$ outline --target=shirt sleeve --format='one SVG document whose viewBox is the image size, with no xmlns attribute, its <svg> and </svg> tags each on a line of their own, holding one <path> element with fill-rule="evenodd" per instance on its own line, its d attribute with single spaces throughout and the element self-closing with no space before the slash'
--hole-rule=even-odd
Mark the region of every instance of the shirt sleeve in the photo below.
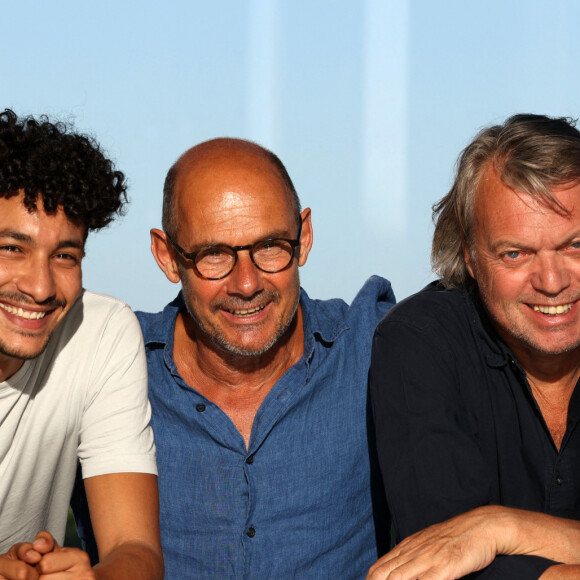
<svg viewBox="0 0 580 580">
<path fill-rule="evenodd" d="M 492 481 L 490 469 L 478 445 L 477 426 L 463 399 L 457 368 L 457 352 L 453 345 L 446 342 L 445 337 L 402 320 L 384 320 L 375 334 L 370 375 L 370 390 L 376 433 L 378 454 L 387 497 L 398 541 L 424 528 L 479 506 L 490 504 L 492 498 Z M 554 562 L 525 556 L 506 556 L 495 560 L 487 569 L 469 577 L 485 579 L 514 577 L 524 579 L 537 577 Z"/>
<path fill-rule="evenodd" d="M 82 420 L 78 455 L 82 468 L 83 478 L 119 472 L 157 473 L 155 461 L 155 451 L 152 432 L 149 426 L 151 412 L 147 394 L 147 368 L 142 336 L 137 319 L 128 307 L 124 306 L 112 311 L 103 323 L 95 349 L 91 367 L 87 371 L 87 395 Z"/>
</svg>

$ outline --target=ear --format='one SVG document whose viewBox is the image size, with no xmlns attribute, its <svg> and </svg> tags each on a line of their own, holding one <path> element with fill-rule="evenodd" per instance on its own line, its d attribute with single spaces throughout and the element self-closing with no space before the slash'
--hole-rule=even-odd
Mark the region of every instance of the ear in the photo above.
<svg viewBox="0 0 580 580">
<path fill-rule="evenodd" d="M 180 282 L 180 277 L 175 258 L 175 252 L 165 233 L 161 230 L 154 228 L 150 230 L 151 240 L 151 251 L 159 267 L 165 274 L 169 281 L 176 283 Z"/>
<path fill-rule="evenodd" d="M 313 232 L 311 220 L 311 208 L 306 208 L 301 212 L 302 226 L 302 230 L 300 244 L 298 263 L 299 266 L 303 266 L 306 262 L 313 243 Z"/>
<path fill-rule="evenodd" d="M 463 254 L 464 260 L 468 271 L 471 277 L 475 280 L 475 273 L 474 266 L 471 253 L 465 242 L 462 243 Z"/>
</svg>

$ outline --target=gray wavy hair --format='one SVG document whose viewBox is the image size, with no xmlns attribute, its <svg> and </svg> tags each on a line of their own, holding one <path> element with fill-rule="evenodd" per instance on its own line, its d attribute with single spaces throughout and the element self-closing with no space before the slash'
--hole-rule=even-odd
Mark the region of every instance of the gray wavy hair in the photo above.
<svg viewBox="0 0 580 580">
<path fill-rule="evenodd" d="M 497 173 L 504 184 L 515 191 L 529 195 L 548 207 L 564 214 L 570 213 L 554 198 L 551 192 L 554 188 L 580 180 L 580 133 L 575 127 L 576 121 L 569 118 L 553 118 L 541 115 L 520 114 L 509 117 L 503 125 L 496 125 L 483 129 L 463 151 L 458 158 L 455 181 L 449 193 L 432 207 L 435 227 L 431 255 L 432 268 L 447 288 L 471 289 L 475 285 L 468 272 L 464 258 L 463 246 L 473 253 L 474 200 L 481 176 L 488 163 L 492 162 Z"/>
</svg>

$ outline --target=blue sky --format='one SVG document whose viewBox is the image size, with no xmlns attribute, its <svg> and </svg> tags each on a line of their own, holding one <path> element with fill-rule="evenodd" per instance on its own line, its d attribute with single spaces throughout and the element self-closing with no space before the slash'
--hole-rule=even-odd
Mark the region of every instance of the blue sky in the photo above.
<svg viewBox="0 0 580 580">
<path fill-rule="evenodd" d="M 314 0 L 110 1 L 97 2 L 21 0 L 2 6 L 0 106 L 13 108 L 18 114 L 42 114 L 73 121 L 80 131 L 93 134 L 129 177 L 131 204 L 126 217 L 89 239 L 83 279 L 87 288 L 118 296 L 137 309 L 158 310 L 178 292 L 157 268 L 149 251 L 149 229 L 160 225 L 161 192 L 166 170 L 184 150 L 205 139 L 225 135 L 253 139 L 277 152 L 288 168 L 304 205 L 313 209 L 314 248 L 301 273 L 303 285 L 314 298 L 342 297 L 350 301 L 367 277 L 375 273 L 390 278 L 399 299 L 418 290 L 430 280 L 429 251 L 432 229 L 429 207 L 449 190 L 456 156 L 480 128 L 519 111 L 578 117 L 580 113 L 580 44 L 576 38 L 580 4 L 572 0 L 545 1 L 533 0 L 382 0 L 318 1 Z"/>
</svg>

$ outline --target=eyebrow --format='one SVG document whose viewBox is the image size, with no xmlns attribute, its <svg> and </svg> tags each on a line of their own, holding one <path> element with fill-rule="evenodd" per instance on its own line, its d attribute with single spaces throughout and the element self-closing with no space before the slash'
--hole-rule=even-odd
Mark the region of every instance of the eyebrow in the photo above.
<svg viewBox="0 0 580 580">
<path fill-rule="evenodd" d="M 252 245 L 258 243 L 262 241 L 273 239 L 294 239 L 288 230 L 276 230 L 268 232 L 263 236 L 259 237 L 253 241 L 249 242 L 246 244 L 236 244 L 236 246 L 247 245 Z M 215 242 L 205 241 L 197 244 L 189 250 L 185 250 L 189 253 L 192 253 L 204 248 L 219 246 L 231 246 L 223 242 Z"/>
<path fill-rule="evenodd" d="M 502 239 L 498 240 L 490 246 L 492 251 L 500 251 L 506 248 L 515 248 L 525 250 L 534 250 L 534 246 L 524 242 L 521 240 L 511 240 Z M 563 248 L 575 241 L 580 241 L 580 231 L 575 231 L 558 245 L 558 248 Z"/>
<path fill-rule="evenodd" d="M 35 245 L 35 241 L 30 235 L 20 232 L 8 229 L 0 230 L 0 238 L 8 238 L 28 244 Z M 84 252 L 84 243 L 85 242 L 73 239 L 59 241 L 57 245 L 56 249 L 69 248 L 77 248 Z"/>
</svg>

